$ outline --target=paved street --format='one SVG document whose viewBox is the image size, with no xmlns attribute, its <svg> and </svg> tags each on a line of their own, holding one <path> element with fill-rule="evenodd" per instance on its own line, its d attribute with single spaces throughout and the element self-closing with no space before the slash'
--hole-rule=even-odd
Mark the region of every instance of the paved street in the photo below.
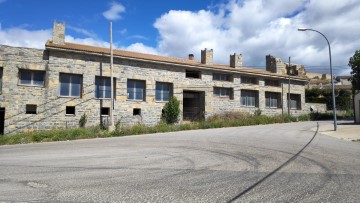
<svg viewBox="0 0 360 203">
<path fill-rule="evenodd" d="M 302 122 L 296 123 L 188 131 L 114 138 L 7 146 L 0 146 L 0 201 L 18 202 L 22 201 L 29 202 L 358 202 L 360 198 L 360 143 L 343 140 L 320 134 L 314 136 L 317 122 Z M 329 122 L 319 122 L 320 126 L 329 124 Z"/>
</svg>

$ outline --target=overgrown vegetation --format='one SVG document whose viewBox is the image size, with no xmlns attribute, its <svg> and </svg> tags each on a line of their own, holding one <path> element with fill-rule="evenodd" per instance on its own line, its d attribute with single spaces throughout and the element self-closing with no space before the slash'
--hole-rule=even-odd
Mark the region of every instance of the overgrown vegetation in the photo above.
<svg viewBox="0 0 360 203">
<path fill-rule="evenodd" d="M 87 116 L 85 112 L 80 118 L 79 121 L 79 126 L 80 128 L 84 128 L 87 122 Z"/>
<path fill-rule="evenodd" d="M 305 93 L 306 102 L 315 103 L 326 103 L 328 111 L 333 109 L 332 96 L 332 91 L 329 89 L 307 89 L 306 88 Z M 336 100 L 336 108 L 339 110 L 344 110 L 346 111 L 350 109 L 351 94 L 349 91 L 343 90 L 335 90 Z"/>
<path fill-rule="evenodd" d="M 168 124 L 172 124 L 177 122 L 180 114 L 180 103 L 175 96 L 171 96 L 169 100 L 170 101 L 166 103 L 163 109 L 162 118 L 162 120 Z"/>
<path fill-rule="evenodd" d="M 9 144 L 20 144 L 40 142 L 63 141 L 70 140 L 83 139 L 96 138 L 111 137 L 131 135 L 146 134 L 190 130 L 215 128 L 232 127 L 241 126 L 258 125 L 278 123 L 283 123 L 314 120 L 327 119 L 332 119 L 332 114 L 330 113 L 323 114 L 317 113 L 307 114 L 299 116 L 279 115 L 274 116 L 258 115 L 253 115 L 249 113 L 241 112 L 224 112 L 224 113 L 212 115 L 205 120 L 190 123 L 178 124 L 169 124 L 162 122 L 154 126 L 147 126 L 142 124 L 138 124 L 131 126 L 122 125 L 118 122 L 114 131 L 110 132 L 101 128 L 100 126 L 84 128 L 64 129 L 55 129 L 47 131 L 30 132 L 26 133 L 21 133 L 9 136 L 4 136 L 0 137 L 0 145 Z M 339 119 L 351 117 L 351 111 L 350 111 L 342 116 L 338 116 Z"/>
</svg>

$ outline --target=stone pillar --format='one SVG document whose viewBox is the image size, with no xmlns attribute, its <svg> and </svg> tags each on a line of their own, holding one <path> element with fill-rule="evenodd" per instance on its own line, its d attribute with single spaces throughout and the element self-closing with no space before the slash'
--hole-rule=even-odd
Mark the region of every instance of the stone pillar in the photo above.
<svg viewBox="0 0 360 203">
<path fill-rule="evenodd" d="M 209 49 L 205 48 L 205 50 L 201 50 L 201 63 L 204 64 L 213 64 L 213 49 Z"/>
<path fill-rule="evenodd" d="M 235 52 L 233 55 L 230 55 L 230 67 L 237 68 L 241 68 L 243 65 L 242 54 L 238 54 L 238 56 Z"/>
<path fill-rule="evenodd" d="M 65 44 L 65 23 L 58 23 L 55 21 L 54 20 L 53 31 L 53 37 L 52 42 L 55 44 Z"/>
</svg>

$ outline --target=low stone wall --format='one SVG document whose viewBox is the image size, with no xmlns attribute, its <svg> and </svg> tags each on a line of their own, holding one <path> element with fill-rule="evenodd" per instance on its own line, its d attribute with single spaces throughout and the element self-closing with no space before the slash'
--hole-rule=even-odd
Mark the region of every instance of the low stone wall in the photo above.
<svg viewBox="0 0 360 203">
<path fill-rule="evenodd" d="M 325 103 L 305 103 L 304 109 L 303 110 L 308 113 L 310 113 L 312 108 L 313 112 L 317 112 L 324 113 L 327 111 L 327 108 Z"/>
</svg>

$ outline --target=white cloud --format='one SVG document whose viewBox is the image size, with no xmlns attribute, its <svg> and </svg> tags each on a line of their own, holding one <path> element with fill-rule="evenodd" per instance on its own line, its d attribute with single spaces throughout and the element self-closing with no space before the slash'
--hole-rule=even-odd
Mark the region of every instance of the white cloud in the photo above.
<svg viewBox="0 0 360 203">
<path fill-rule="evenodd" d="M 23 28 L 19 28 L 13 27 L 15 28 L 4 29 L 0 29 L 0 44 L 5 45 L 20 47 L 27 47 L 43 49 L 45 46 L 45 42 L 49 39 L 51 38 L 51 33 L 53 32 L 49 29 L 39 30 L 27 30 Z"/>
<path fill-rule="evenodd" d="M 265 56 L 269 54 L 279 57 L 286 61 L 290 55 L 293 62 L 313 66 L 322 66 L 322 69 L 308 68 L 320 72 L 329 72 L 329 63 L 328 46 L 322 36 L 314 32 L 298 32 L 297 27 L 308 27 L 320 30 L 327 36 L 331 44 L 334 68 L 337 74 L 348 72 L 349 67 L 347 65 L 349 58 L 359 46 L 360 42 L 359 35 L 360 20 L 356 17 L 360 11 L 360 2 L 355 0 L 337 1 L 320 0 L 314 1 L 304 0 L 300 1 L 272 0 L 232 0 L 224 4 L 217 6 L 215 10 L 185 11 L 178 11 L 172 10 L 158 18 L 154 24 L 159 33 L 158 52 L 171 56 L 184 57 L 193 52 L 198 61 L 201 49 L 208 48 L 214 48 L 214 62 L 229 64 L 229 53 L 242 53 L 244 58 L 244 65 L 265 67 Z"/>
<path fill-rule="evenodd" d="M 70 29 L 80 34 L 82 34 L 88 37 L 95 38 L 97 38 L 97 35 L 92 31 L 87 30 L 82 28 L 75 27 L 70 25 L 67 25 L 66 28 Z"/>
<path fill-rule="evenodd" d="M 103 15 L 106 19 L 111 20 L 118 20 L 122 18 L 120 15 L 121 13 L 125 12 L 126 9 L 125 8 L 121 3 L 116 2 L 112 2 L 110 5 L 110 9 L 104 12 L 103 11 Z"/>
<path fill-rule="evenodd" d="M 121 49 L 125 49 L 125 50 L 138 52 L 152 54 L 157 54 L 155 55 L 161 54 L 157 51 L 158 50 L 152 47 L 148 46 L 147 46 L 141 43 L 134 43 L 129 46 L 125 47 L 121 47 Z"/>
</svg>

